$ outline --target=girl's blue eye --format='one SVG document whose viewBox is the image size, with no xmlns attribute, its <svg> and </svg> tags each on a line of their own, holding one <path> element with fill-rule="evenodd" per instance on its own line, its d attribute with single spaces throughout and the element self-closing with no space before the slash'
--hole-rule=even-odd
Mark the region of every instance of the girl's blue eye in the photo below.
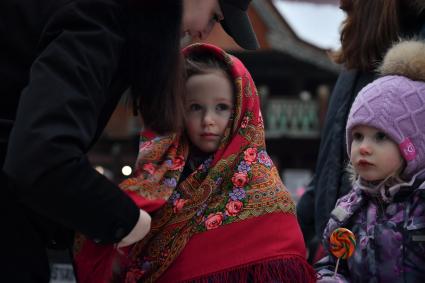
<svg viewBox="0 0 425 283">
<path fill-rule="evenodd" d="M 230 109 L 231 107 L 229 105 L 222 103 L 221 103 L 217 105 L 216 108 L 218 111 L 225 111 Z"/>
<path fill-rule="evenodd" d="M 375 139 L 378 141 L 383 141 L 387 139 L 387 135 L 385 133 L 381 132 L 377 132 L 375 136 Z"/>
<path fill-rule="evenodd" d="M 192 104 L 189 106 L 189 110 L 192 111 L 197 111 L 201 109 L 201 106 L 198 104 Z"/>
<path fill-rule="evenodd" d="M 363 135 L 362 134 L 358 132 L 354 132 L 352 135 L 353 141 L 361 141 L 363 139 Z"/>
</svg>

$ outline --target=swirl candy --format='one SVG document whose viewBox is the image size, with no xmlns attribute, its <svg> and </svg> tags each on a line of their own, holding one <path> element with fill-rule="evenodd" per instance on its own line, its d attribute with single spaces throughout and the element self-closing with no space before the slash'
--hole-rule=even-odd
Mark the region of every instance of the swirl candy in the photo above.
<svg viewBox="0 0 425 283">
<path fill-rule="evenodd" d="M 338 228 L 333 231 L 330 237 L 330 249 L 331 253 L 339 259 L 341 258 L 344 259 L 351 257 L 355 250 L 356 246 L 356 240 L 354 234 L 349 230 L 345 228 Z"/>
</svg>

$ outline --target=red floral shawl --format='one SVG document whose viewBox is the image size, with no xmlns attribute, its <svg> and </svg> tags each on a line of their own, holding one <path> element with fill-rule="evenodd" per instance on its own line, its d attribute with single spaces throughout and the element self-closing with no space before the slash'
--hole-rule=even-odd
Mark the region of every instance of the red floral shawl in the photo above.
<svg viewBox="0 0 425 283">
<path fill-rule="evenodd" d="M 179 180 L 188 154 L 188 143 L 185 135 L 157 136 L 150 131 L 142 133 L 135 177 L 126 180 L 120 185 L 141 208 L 154 211 L 151 230 L 144 239 L 125 251 L 125 263 L 121 262 L 121 273 L 115 281 L 134 282 L 173 282 L 188 281 L 211 282 L 247 282 L 248 278 L 253 282 L 265 282 L 273 280 L 277 282 L 315 282 L 315 273 L 305 260 L 305 249 L 302 236 L 295 215 L 295 206 L 265 148 L 264 128 L 260 110 L 259 97 L 250 74 L 239 60 L 215 46 L 206 44 L 196 44 L 183 49 L 184 56 L 193 52 L 205 52 L 224 61 L 229 68 L 236 87 L 235 111 L 219 148 L 213 156 L 205 161 L 180 184 Z M 77 255 L 77 270 L 80 280 L 90 282 L 89 277 L 99 282 L 110 275 L 111 260 L 87 266 L 87 262 L 98 262 L 96 255 L 105 255 L 106 247 L 99 248 L 87 240 L 81 251 Z M 111 258 L 112 250 L 110 246 L 106 258 Z M 93 270 L 98 270 L 97 275 L 93 276 Z M 86 275 L 91 271 L 91 277 Z"/>
</svg>

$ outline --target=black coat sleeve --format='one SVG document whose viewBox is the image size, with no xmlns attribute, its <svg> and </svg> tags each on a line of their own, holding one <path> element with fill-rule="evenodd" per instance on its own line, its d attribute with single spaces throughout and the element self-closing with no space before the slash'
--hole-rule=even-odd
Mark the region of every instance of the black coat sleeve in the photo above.
<svg viewBox="0 0 425 283">
<path fill-rule="evenodd" d="M 85 154 L 95 139 L 99 119 L 102 115 L 103 108 L 112 95 L 109 89 L 115 75 L 124 50 L 125 42 L 123 34 L 125 17 L 122 7 L 111 1 L 83 1 L 68 1 L 66 5 L 56 10 L 46 23 L 40 43 L 42 50 L 31 66 L 29 82 L 21 95 L 16 118 L 9 142 L 5 163 L 4 170 L 14 184 L 13 188 L 22 203 L 39 213 L 65 226 L 79 231 L 98 242 L 116 242 L 131 231 L 138 218 L 138 208 L 119 188 L 93 169 Z"/>
</svg>

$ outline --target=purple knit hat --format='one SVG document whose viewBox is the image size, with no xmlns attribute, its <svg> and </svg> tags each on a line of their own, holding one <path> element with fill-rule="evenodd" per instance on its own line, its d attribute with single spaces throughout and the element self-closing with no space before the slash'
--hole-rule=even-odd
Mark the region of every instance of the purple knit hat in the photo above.
<svg viewBox="0 0 425 283">
<path fill-rule="evenodd" d="M 400 151 L 407 165 L 401 176 L 409 178 L 420 170 L 425 168 L 425 42 L 407 41 L 398 44 L 391 48 L 384 59 L 380 71 L 383 76 L 364 87 L 359 93 L 354 101 L 347 120 L 346 131 L 347 149 L 350 156 L 352 138 L 351 131 L 355 125 L 367 125 L 378 129 L 386 134 L 399 145 Z"/>
</svg>

